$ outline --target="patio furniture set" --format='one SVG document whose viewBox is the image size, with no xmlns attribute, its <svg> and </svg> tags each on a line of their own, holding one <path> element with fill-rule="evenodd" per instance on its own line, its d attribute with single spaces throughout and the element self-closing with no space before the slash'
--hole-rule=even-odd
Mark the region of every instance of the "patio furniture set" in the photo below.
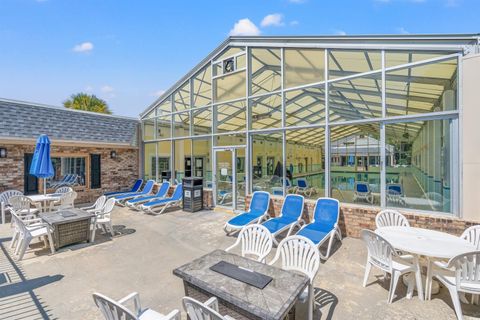
<svg viewBox="0 0 480 320">
<path fill-rule="evenodd" d="M 445 233 L 432 230 L 411 227 L 407 219 L 400 212 L 393 210 L 383 210 L 376 217 L 376 231 L 362 230 L 361 236 L 367 247 L 368 254 L 364 277 L 363 286 L 367 285 L 371 268 L 375 267 L 387 274 L 391 275 L 390 286 L 388 298 L 390 304 L 393 300 L 398 281 L 402 275 L 410 274 L 407 280 L 407 298 L 411 299 L 415 286 L 420 300 L 431 299 L 433 278 L 438 280 L 449 290 L 458 320 L 463 318 L 460 301 L 468 303 L 465 294 L 471 294 L 471 302 L 478 304 L 480 292 L 480 225 L 470 227 L 459 237 Z M 427 269 L 425 289 L 424 294 L 420 262 L 420 256 L 427 257 Z"/>
<path fill-rule="evenodd" d="M 10 245 L 18 259 L 22 259 L 32 240 L 36 238 L 43 239 L 44 246 L 50 248 L 52 254 L 60 248 L 68 245 L 86 241 L 94 241 L 96 228 L 101 228 L 114 235 L 110 214 L 115 204 L 114 200 L 107 201 L 105 196 L 99 197 L 93 206 L 82 208 L 75 208 L 73 204 L 78 194 L 69 187 L 60 187 L 53 194 L 33 195 L 24 196 L 18 191 L 7 191 L 1 194 L 2 207 L 11 214 L 11 223 L 13 230 L 12 240 Z"/>
</svg>

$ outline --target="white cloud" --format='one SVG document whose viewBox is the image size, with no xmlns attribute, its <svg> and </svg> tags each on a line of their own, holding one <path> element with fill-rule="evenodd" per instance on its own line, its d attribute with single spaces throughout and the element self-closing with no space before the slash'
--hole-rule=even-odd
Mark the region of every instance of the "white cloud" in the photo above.
<svg viewBox="0 0 480 320">
<path fill-rule="evenodd" d="M 290 26 L 295 26 L 299 24 L 299 21 L 295 20 L 294 20 L 290 22 Z"/>
<path fill-rule="evenodd" d="M 241 19 L 234 24 L 234 26 L 230 31 L 229 35 L 232 36 L 255 36 L 260 35 L 260 31 L 258 27 L 250 20 L 247 18 L 243 18 L 245 19 Z"/>
<path fill-rule="evenodd" d="M 306 0 L 288 0 L 289 2 L 298 4 L 306 2 Z"/>
<path fill-rule="evenodd" d="M 157 97 L 159 97 L 165 93 L 165 90 L 158 90 L 154 92 L 150 95 L 152 96 Z"/>
<path fill-rule="evenodd" d="M 79 44 L 78 44 L 74 46 L 72 50 L 75 52 L 83 53 L 87 53 L 92 51 L 94 47 L 93 43 L 91 42 L 84 42 Z"/>
<path fill-rule="evenodd" d="M 400 27 L 396 29 L 398 33 L 402 34 L 406 35 L 404 34 L 409 34 L 410 32 L 403 27 Z"/>
<path fill-rule="evenodd" d="M 114 88 L 109 85 L 105 85 L 101 87 L 101 91 L 104 93 L 110 93 L 114 91 Z"/>
<path fill-rule="evenodd" d="M 279 13 L 272 13 L 274 14 L 270 14 L 264 17 L 260 25 L 263 27 L 276 26 L 276 27 L 280 26 L 284 26 L 285 24 L 283 20 L 283 15 Z"/>
<path fill-rule="evenodd" d="M 446 0 L 445 5 L 447 7 L 456 7 L 460 4 L 460 0 Z"/>
<path fill-rule="evenodd" d="M 337 35 L 339 35 L 344 36 L 348 34 L 343 30 L 336 30 L 335 33 Z"/>
</svg>

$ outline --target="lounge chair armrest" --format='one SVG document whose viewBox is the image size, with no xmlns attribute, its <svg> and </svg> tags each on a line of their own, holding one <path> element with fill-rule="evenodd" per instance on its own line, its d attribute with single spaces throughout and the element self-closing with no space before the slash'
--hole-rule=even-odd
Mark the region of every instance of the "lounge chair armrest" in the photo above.
<svg viewBox="0 0 480 320">
<path fill-rule="evenodd" d="M 214 310 L 218 312 L 218 299 L 216 297 L 212 297 L 209 299 L 204 303 L 205 305 L 206 306 L 213 309 Z"/>
<path fill-rule="evenodd" d="M 176 309 L 172 311 L 163 318 L 165 320 L 181 320 L 181 315 L 179 310 L 177 309 Z"/>
<path fill-rule="evenodd" d="M 27 225 L 35 224 L 39 223 L 43 223 L 43 220 L 40 218 L 32 218 L 30 219 L 23 219 L 22 221 Z"/>
<path fill-rule="evenodd" d="M 134 305 L 135 309 L 135 313 L 138 314 L 141 312 L 141 307 L 139 293 L 137 292 L 133 292 L 119 300 L 118 299 L 118 303 L 123 305 L 127 302 L 131 300 L 133 300 Z"/>
<path fill-rule="evenodd" d="M 437 268 L 444 269 L 448 270 L 449 268 L 448 267 L 448 263 L 443 261 L 433 261 L 432 263 L 432 267 Z"/>
<path fill-rule="evenodd" d="M 29 231 L 33 231 L 43 228 L 47 228 L 48 232 L 49 230 L 50 232 L 49 225 L 45 223 L 35 223 L 37 224 L 33 224 L 29 226 L 28 225 L 28 229 Z"/>
<path fill-rule="evenodd" d="M 224 316 L 225 320 L 237 320 L 235 318 L 228 316 L 230 315 L 226 315 Z"/>
</svg>

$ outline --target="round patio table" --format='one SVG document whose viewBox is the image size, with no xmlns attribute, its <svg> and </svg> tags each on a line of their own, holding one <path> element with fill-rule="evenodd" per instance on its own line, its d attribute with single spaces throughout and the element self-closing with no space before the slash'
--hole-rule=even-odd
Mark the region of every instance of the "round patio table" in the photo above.
<svg viewBox="0 0 480 320">
<path fill-rule="evenodd" d="M 61 195 L 62 194 L 50 194 L 42 195 L 44 194 L 39 194 L 37 195 L 32 195 L 26 196 L 34 203 L 40 203 L 42 206 L 42 211 L 46 211 L 47 207 L 47 202 L 48 204 L 52 201 L 57 201 L 60 199 Z"/>
<path fill-rule="evenodd" d="M 450 259 L 458 255 L 476 250 L 475 246 L 464 240 L 456 236 L 442 232 L 419 228 L 394 226 L 382 227 L 375 230 L 376 233 L 384 238 L 396 249 L 413 254 L 426 256 L 430 260 L 430 258 L 437 259 Z M 429 262 L 427 270 L 427 282 L 430 272 L 430 264 Z M 427 289 L 425 292 L 426 299 L 428 298 Z"/>
<path fill-rule="evenodd" d="M 441 232 L 427 229 L 408 227 L 393 226 L 378 228 L 375 232 L 384 238 L 393 245 L 396 249 L 418 255 L 422 255 L 433 258 L 450 259 L 460 254 L 470 252 L 475 250 L 474 246 L 466 241 L 456 236 Z"/>
</svg>

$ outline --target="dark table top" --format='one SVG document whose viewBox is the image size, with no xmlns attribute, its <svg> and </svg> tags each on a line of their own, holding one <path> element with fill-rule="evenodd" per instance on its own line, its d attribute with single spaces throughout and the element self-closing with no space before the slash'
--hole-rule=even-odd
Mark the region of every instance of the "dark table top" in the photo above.
<svg viewBox="0 0 480 320">
<path fill-rule="evenodd" d="M 277 267 L 271 266 L 220 250 L 216 250 L 208 254 L 178 268 L 173 271 L 175 275 L 215 296 L 228 302 L 254 315 L 267 320 L 275 320 L 282 319 L 294 305 L 299 296 L 307 286 L 309 280 L 307 276 L 288 271 L 283 270 Z M 263 290 L 257 288 L 210 270 L 210 267 L 221 261 L 225 261 L 263 274 L 274 278 Z"/>
<path fill-rule="evenodd" d="M 94 216 L 93 214 L 80 209 L 70 209 L 60 210 L 55 212 L 39 213 L 40 218 L 50 225 L 52 225 L 73 222 L 92 218 Z"/>
</svg>

